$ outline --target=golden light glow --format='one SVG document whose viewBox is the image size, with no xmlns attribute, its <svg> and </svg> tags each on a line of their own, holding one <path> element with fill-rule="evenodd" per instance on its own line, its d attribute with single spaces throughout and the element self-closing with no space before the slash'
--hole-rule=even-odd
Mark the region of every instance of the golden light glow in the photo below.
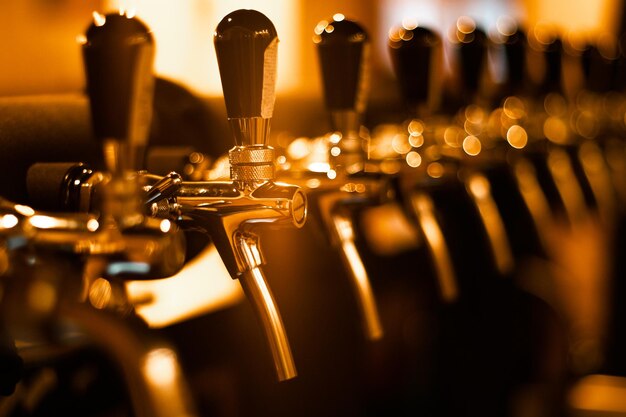
<svg viewBox="0 0 626 417">
<path fill-rule="evenodd" d="M 380 255 L 389 256 L 396 255 L 411 249 L 418 247 L 420 240 L 417 231 L 407 218 L 400 204 L 395 201 L 384 205 L 370 207 L 363 211 L 361 220 L 365 226 L 362 230 L 363 235 L 374 252 Z"/>
<path fill-rule="evenodd" d="M 517 149 L 521 149 L 525 147 L 528 141 L 528 137 L 527 133 L 524 128 L 518 125 L 512 125 L 508 130 L 506 136 L 507 142 L 513 147 Z"/>
<path fill-rule="evenodd" d="M 408 133 L 412 136 L 418 136 L 423 134 L 424 130 L 424 123 L 420 120 L 416 119 L 412 119 L 409 123 L 407 127 Z"/>
<path fill-rule="evenodd" d="M 175 8 L 170 0 L 104 0 L 105 8 L 112 10 L 134 10 L 139 18 L 152 29 L 156 44 L 155 69 L 158 74 L 181 82 L 202 94 L 218 96 L 222 94 L 222 89 L 213 42 L 212 31 L 224 16 L 236 9 L 253 8 L 265 14 L 275 25 L 279 39 L 279 50 L 277 87 L 277 93 L 290 92 L 305 84 L 306 74 L 301 68 L 300 25 L 300 2 L 289 0 L 267 0 L 253 4 L 246 0 L 235 0 L 210 2 L 186 1 L 176 2 Z"/>
<path fill-rule="evenodd" d="M 90 285 L 89 292 L 89 300 L 92 306 L 98 309 L 102 309 L 106 307 L 109 303 L 111 299 L 112 295 L 112 288 L 110 282 L 107 280 L 102 278 L 98 278 Z"/>
<path fill-rule="evenodd" d="M 417 19 L 410 17 L 406 17 L 402 19 L 402 27 L 406 30 L 412 30 L 418 27 L 418 23 Z"/>
<path fill-rule="evenodd" d="M 172 225 L 170 221 L 166 219 L 165 219 L 160 222 L 160 228 L 161 232 L 166 233 L 170 231 Z"/>
<path fill-rule="evenodd" d="M 345 16 L 344 15 L 340 13 L 337 13 L 333 15 L 333 20 L 336 22 L 340 22 L 344 20 L 345 18 Z"/>
<path fill-rule="evenodd" d="M 144 374 L 152 385 L 161 386 L 169 386 L 174 384 L 179 377 L 179 371 L 176 354 L 171 349 L 165 348 L 159 348 L 151 351 L 145 357 L 143 366 Z"/>
<path fill-rule="evenodd" d="M 93 11 L 92 14 L 93 20 L 95 25 L 99 27 L 103 26 L 106 22 L 106 16 L 96 11 Z"/>
<path fill-rule="evenodd" d="M 558 144 L 566 144 L 569 138 L 567 126 L 564 121 L 557 117 L 551 116 L 546 119 L 544 123 L 543 130 L 544 136 L 551 141 Z"/>
<path fill-rule="evenodd" d="M 476 29 L 476 25 L 473 19 L 467 16 L 462 16 L 458 18 L 456 23 L 456 27 L 459 32 L 464 34 L 468 34 L 472 32 Z"/>
<path fill-rule="evenodd" d="M 94 232 L 99 228 L 99 224 L 98 220 L 94 219 L 90 219 L 89 221 L 88 219 L 87 226 L 86 224 L 88 230 L 92 232 Z"/>
<path fill-rule="evenodd" d="M 328 169 L 327 173 L 327 177 L 332 180 L 336 178 L 337 177 L 337 173 L 336 171 L 332 169 Z"/>
<path fill-rule="evenodd" d="M 393 137 L 392 142 L 392 147 L 394 151 L 400 154 L 405 154 L 411 150 L 411 144 L 410 144 L 407 136 L 403 134 L 398 134 Z"/>
<path fill-rule="evenodd" d="M 410 151 L 406 156 L 406 161 L 409 166 L 415 168 L 420 166 L 422 162 L 422 159 L 419 153 L 415 151 Z"/>
<path fill-rule="evenodd" d="M 476 156 L 481 152 L 482 146 L 480 140 L 476 136 L 470 135 L 463 140 L 463 149 L 465 153 L 471 156 Z"/>
<path fill-rule="evenodd" d="M 17 212 L 25 216 L 32 216 L 35 214 L 35 210 L 28 206 L 24 205 L 17 204 L 13 207 Z"/>
<path fill-rule="evenodd" d="M 130 302 L 136 305 L 137 314 L 144 319 L 150 327 L 159 328 L 194 317 L 234 305 L 242 301 L 244 297 L 241 287 L 231 278 L 214 246 L 210 245 L 195 258 L 188 262 L 180 272 L 173 276 L 165 279 L 142 281 L 130 281 L 126 283 L 126 288 Z"/>
<path fill-rule="evenodd" d="M 310 141 L 304 137 L 300 137 L 295 139 L 288 145 L 287 149 L 287 153 L 291 160 L 299 160 L 304 158 L 311 153 L 311 146 Z"/>
<path fill-rule="evenodd" d="M 499 33 L 505 36 L 510 36 L 514 34 L 517 30 L 517 24 L 515 20 L 510 16 L 499 16 L 496 22 L 496 27 Z"/>
<path fill-rule="evenodd" d="M 339 156 L 341 153 L 341 149 L 337 146 L 333 146 L 330 150 L 331 155 L 337 157 L 335 156 Z"/>
<path fill-rule="evenodd" d="M 514 119 L 520 119 L 525 116 L 526 112 L 524 103 L 518 97 L 512 96 L 506 99 L 503 105 L 503 110 L 507 117 Z"/>
<path fill-rule="evenodd" d="M 626 414 L 626 378 L 606 375 L 590 375 L 580 379 L 570 392 L 568 402 L 573 409 L 591 411 L 599 413 Z"/>
<path fill-rule="evenodd" d="M 7 214 L 0 217 L 0 228 L 5 229 L 10 229 L 14 227 L 19 223 L 18 219 L 15 215 L 11 214 Z"/>
<path fill-rule="evenodd" d="M 439 178 L 443 176 L 444 172 L 444 166 L 437 162 L 432 162 L 434 163 L 430 163 L 427 167 L 427 172 L 430 177 L 435 178 Z"/>
<path fill-rule="evenodd" d="M 458 296 L 458 289 L 456 279 L 451 260 L 444 236 L 435 217 L 433 205 L 430 197 L 424 194 L 417 194 L 412 197 L 411 202 L 416 214 L 425 239 L 435 262 L 435 266 L 442 299 L 448 302 L 453 302 Z"/>
<path fill-rule="evenodd" d="M 461 148 L 464 137 L 464 133 L 463 130 L 459 128 L 454 126 L 449 126 L 451 127 L 446 128 L 444 132 L 444 140 L 447 145 L 456 148 Z"/>
<path fill-rule="evenodd" d="M 29 306 L 34 310 L 41 313 L 47 313 L 51 311 L 56 303 L 57 299 L 57 291 L 51 283 L 40 280 L 35 280 L 30 286 L 27 293 L 27 301 Z"/>
</svg>

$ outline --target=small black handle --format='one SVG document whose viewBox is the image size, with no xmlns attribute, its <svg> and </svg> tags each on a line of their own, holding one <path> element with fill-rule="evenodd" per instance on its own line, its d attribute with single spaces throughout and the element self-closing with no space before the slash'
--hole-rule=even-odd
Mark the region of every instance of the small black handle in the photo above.
<svg viewBox="0 0 626 417">
<path fill-rule="evenodd" d="M 99 15 L 95 12 L 94 21 L 87 30 L 82 49 L 87 82 L 87 91 L 90 99 L 92 120 L 95 137 L 99 140 L 113 139 L 130 145 L 141 146 L 146 144 L 152 114 L 154 81 L 152 72 L 154 52 L 154 42 L 149 29 L 138 19 L 118 14 Z"/>
<path fill-rule="evenodd" d="M 504 88 L 508 94 L 516 95 L 522 93 L 527 93 L 524 91 L 527 81 L 526 74 L 527 62 L 526 58 L 528 43 L 526 35 L 517 27 L 506 34 L 502 34 L 502 43 L 504 50 L 506 77 Z"/>
<path fill-rule="evenodd" d="M 401 27 L 391 30 L 388 45 L 392 62 L 402 94 L 408 106 L 417 109 L 428 108 L 433 99 L 433 95 L 440 95 L 442 69 L 441 36 L 426 28 L 418 27 L 411 29 Z"/>
<path fill-rule="evenodd" d="M 314 41 L 317 47 L 322 76 L 326 106 L 331 111 L 355 111 L 361 114 L 364 110 L 368 86 L 367 79 L 367 56 L 369 45 L 369 37 L 365 30 L 357 23 L 346 19 L 341 15 L 335 15 L 336 19 L 328 23 L 324 21 L 316 26 Z"/>
<path fill-rule="evenodd" d="M 215 30 L 214 41 L 228 118 L 244 118 L 259 117 L 267 119 L 272 117 L 275 98 L 275 89 L 278 39 L 276 30 L 272 22 L 263 14 L 254 10 L 246 10 L 242 9 L 233 12 L 224 17 Z"/>
<path fill-rule="evenodd" d="M 489 40 L 484 31 L 478 28 L 473 20 L 464 16 L 457 21 L 456 29 L 456 33 L 458 60 L 458 69 L 460 77 L 462 94 L 465 101 L 470 102 L 480 93 L 481 81 L 487 69 L 487 51 L 489 44 Z"/>
</svg>

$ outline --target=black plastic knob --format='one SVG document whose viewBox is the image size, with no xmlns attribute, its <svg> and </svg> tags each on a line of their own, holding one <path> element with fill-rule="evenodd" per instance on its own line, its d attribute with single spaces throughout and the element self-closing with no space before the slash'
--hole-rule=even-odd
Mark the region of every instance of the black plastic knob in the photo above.
<svg viewBox="0 0 626 417">
<path fill-rule="evenodd" d="M 588 44 L 582 53 L 581 58 L 582 69 L 584 80 L 584 85 L 587 90 L 598 93 L 605 93 L 612 89 L 614 80 L 616 65 L 616 56 L 611 56 L 602 53 L 596 45 Z"/>
<path fill-rule="evenodd" d="M 564 51 L 562 40 L 555 35 L 551 35 L 548 39 L 540 43 L 541 47 L 541 51 L 545 62 L 545 72 L 540 85 L 541 92 L 545 94 L 552 93 L 563 93 L 562 66 L 562 62 Z"/>
<path fill-rule="evenodd" d="M 369 37 L 365 30 L 357 23 L 336 15 L 337 19 L 328 23 L 324 21 L 316 26 L 314 41 L 317 47 L 322 76 L 326 106 L 331 111 L 355 111 L 361 114 L 365 108 L 366 92 L 368 88 L 367 81 L 367 49 L 369 45 Z"/>
<path fill-rule="evenodd" d="M 464 100 L 468 101 L 472 101 L 479 92 L 481 84 L 485 71 L 487 71 L 487 51 L 489 44 L 489 40 L 485 32 L 478 28 L 472 20 L 468 18 L 462 18 L 457 21 L 457 30 L 456 30 L 458 69 L 461 83 L 461 87 Z"/>
<path fill-rule="evenodd" d="M 528 43 L 526 35 L 520 29 L 516 29 L 510 33 L 503 34 L 503 45 L 505 61 L 506 75 L 505 89 L 508 94 L 514 94 L 523 93 L 526 82 L 526 68 L 527 62 L 526 58 Z"/>
<path fill-rule="evenodd" d="M 259 117 L 268 119 L 272 117 L 275 98 L 275 87 L 277 63 L 277 53 L 278 39 L 276 30 L 272 22 L 263 14 L 254 10 L 246 10 L 242 9 L 233 12 L 224 17 L 218 25 L 214 35 L 214 42 L 221 79 L 228 118 L 242 118 Z"/>
<path fill-rule="evenodd" d="M 117 14 L 100 15 L 94 14 L 94 21 L 87 31 L 83 46 L 83 55 L 87 81 L 87 91 L 90 99 L 92 120 L 95 137 L 99 140 L 112 139 L 138 146 L 146 144 L 152 114 L 154 81 L 153 72 L 154 42 L 149 30 L 140 20 Z"/>
<path fill-rule="evenodd" d="M 421 27 L 407 29 L 402 27 L 391 30 L 388 45 L 392 63 L 397 77 L 402 94 L 408 106 L 412 108 L 422 108 L 429 105 L 433 94 L 440 94 L 439 88 L 441 84 L 442 66 L 441 37 L 431 30 Z"/>
</svg>

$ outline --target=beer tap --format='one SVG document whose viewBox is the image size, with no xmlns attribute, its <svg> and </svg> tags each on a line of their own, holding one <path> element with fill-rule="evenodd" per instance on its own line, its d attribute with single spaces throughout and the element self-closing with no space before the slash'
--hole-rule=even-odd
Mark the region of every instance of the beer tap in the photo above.
<svg viewBox="0 0 626 417">
<path fill-rule="evenodd" d="M 253 10 L 237 10 L 224 17 L 216 28 L 214 39 L 229 123 L 235 138 L 235 145 L 229 152 L 231 181 L 181 181 L 175 173 L 162 178 L 146 176 L 154 180 L 147 197 L 155 215 L 173 218 L 183 227 L 200 230 L 210 235 L 232 277 L 238 279 L 263 327 L 274 361 L 279 380 L 291 379 L 297 374 L 288 339 L 278 308 L 262 271 L 264 260 L 260 244 L 260 231 L 267 225 L 288 225 L 302 227 L 306 219 L 307 203 L 306 196 L 298 186 L 275 182 L 274 149 L 268 145 L 269 130 L 274 104 L 278 37 L 273 24 L 265 15 Z"/>
<path fill-rule="evenodd" d="M 97 344 L 119 365 L 126 380 L 135 414 L 139 416 L 195 416 L 175 351 L 166 343 L 128 316 L 132 312 L 119 281 L 128 278 L 160 278 L 172 275 L 182 267 L 184 259 L 184 239 L 177 227 L 167 220 L 153 219 L 144 215 L 141 203 L 141 187 L 135 165 L 146 142 L 152 102 L 152 75 L 153 43 L 151 33 L 138 19 L 122 14 L 101 15 L 94 12 L 94 21 L 81 41 L 83 49 L 95 136 L 103 145 L 108 172 L 99 174 L 93 183 L 98 196 L 93 213 L 49 213 L 36 211 L 29 207 L 3 201 L 1 233 L 6 247 L 10 252 L 7 274 L 7 290 L 3 303 L 4 315 L 13 330 L 20 327 L 35 328 L 46 327 L 45 335 L 55 334 L 51 342 L 74 346 L 76 337 L 67 337 L 57 324 L 62 323 L 83 336 L 78 340 Z M 82 281 L 76 267 L 69 267 L 67 259 L 81 259 Z M 84 177 L 92 172 L 79 165 L 77 171 Z"/>
<path fill-rule="evenodd" d="M 320 161 L 312 161 L 307 166 L 299 167 L 294 163 L 289 170 L 280 172 L 281 177 L 301 184 L 306 187 L 314 217 L 321 223 L 332 245 L 337 248 L 349 277 L 351 287 L 355 295 L 364 332 L 367 339 L 376 340 L 383 336 L 383 330 L 374 294 L 367 271 L 356 245 L 352 214 L 357 208 L 380 204 L 388 199 L 394 193 L 391 184 L 378 174 L 365 172 L 367 157 L 367 139 L 361 133 L 361 118 L 365 108 L 368 85 L 367 71 L 369 48 L 369 38 L 365 30 L 357 23 L 337 13 L 331 21 L 322 21 L 315 28 L 314 42 L 317 46 L 325 99 L 330 118 L 333 133 L 326 135 L 323 140 L 325 153 Z"/>
</svg>

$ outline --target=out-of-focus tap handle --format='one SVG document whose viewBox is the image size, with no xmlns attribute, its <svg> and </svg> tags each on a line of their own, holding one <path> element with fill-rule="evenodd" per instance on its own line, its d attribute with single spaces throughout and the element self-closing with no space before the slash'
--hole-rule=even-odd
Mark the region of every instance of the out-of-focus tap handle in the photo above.
<svg viewBox="0 0 626 417">
<path fill-rule="evenodd" d="M 427 28 L 419 27 L 410 28 L 404 27 L 398 27 L 391 30 L 388 44 L 392 63 L 398 80 L 402 95 L 410 109 L 421 113 L 435 110 L 436 103 L 440 96 L 442 65 L 442 44 L 440 36 Z"/>
<path fill-rule="evenodd" d="M 90 100 L 92 121 L 95 137 L 105 145 L 105 159 L 111 172 L 116 172 L 136 170 L 142 151 L 146 144 L 152 115 L 153 93 L 154 80 L 152 70 L 154 51 L 154 44 L 152 36 L 148 28 L 136 18 L 118 14 L 101 15 L 94 11 L 94 21 L 88 29 L 83 40 L 83 54 L 87 83 L 87 90 Z M 107 142 L 118 144 L 106 150 Z M 120 146 L 125 147 L 123 151 L 118 150 Z"/>
<path fill-rule="evenodd" d="M 563 46 L 562 40 L 557 36 L 552 29 L 540 26 L 537 26 L 530 32 L 533 36 L 533 46 L 540 52 L 545 64 L 545 68 L 538 87 L 540 94 L 558 93 L 563 93 L 562 70 Z"/>
<path fill-rule="evenodd" d="M 476 99 L 480 89 L 483 77 L 487 68 L 487 59 L 488 38 L 483 30 L 478 28 L 474 20 L 466 16 L 461 16 L 456 23 L 456 29 L 453 40 L 457 46 L 457 69 L 461 84 L 461 90 L 463 95 L 462 99 L 468 104 L 472 102 Z"/>
<path fill-rule="evenodd" d="M 269 123 L 258 125 L 261 131 L 257 132 L 250 126 L 240 125 L 245 121 L 251 119 L 271 119 L 273 112 L 275 97 L 275 84 L 276 78 L 278 37 L 273 23 L 264 15 L 258 11 L 241 9 L 233 12 L 224 17 L 215 30 L 214 41 L 228 117 L 235 133 L 237 145 L 265 145 Z"/>
<path fill-rule="evenodd" d="M 499 27 L 498 29 L 502 38 L 502 43 L 504 50 L 506 73 L 505 89 L 507 94 L 514 94 L 525 93 L 524 89 L 526 82 L 526 56 L 528 44 L 526 36 L 512 21 L 507 27 Z"/>
<path fill-rule="evenodd" d="M 612 89 L 615 76 L 617 54 L 614 45 L 606 45 L 603 51 L 594 44 L 588 44 L 581 55 L 584 89 L 598 93 L 605 93 Z"/>
<path fill-rule="evenodd" d="M 337 13 L 331 22 L 323 21 L 316 26 L 314 41 L 317 47 L 322 77 L 326 105 L 331 114 L 334 129 L 341 131 L 358 129 L 359 123 L 358 119 L 365 109 L 367 92 L 369 88 L 368 73 L 369 36 L 363 28 L 355 22 L 345 19 L 343 15 Z M 354 115 L 350 120 L 340 120 L 347 114 Z"/>
</svg>

